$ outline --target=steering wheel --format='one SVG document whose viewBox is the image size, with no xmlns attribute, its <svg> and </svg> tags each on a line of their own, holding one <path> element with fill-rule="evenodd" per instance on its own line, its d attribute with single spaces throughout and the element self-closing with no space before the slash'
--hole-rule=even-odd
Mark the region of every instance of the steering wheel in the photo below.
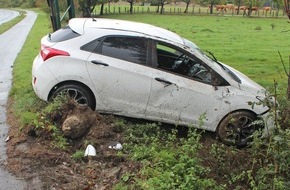
<svg viewBox="0 0 290 190">
<path fill-rule="evenodd" d="M 202 70 L 198 72 L 198 74 L 197 72 L 195 76 L 200 78 L 204 81 L 207 82 L 211 82 L 211 73 L 207 70 Z"/>
<path fill-rule="evenodd" d="M 186 57 L 184 53 L 180 54 L 175 60 L 173 65 L 172 66 L 172 70 L 178 70 L 181 66 L 182 68 L 183 63 L 184 64 Z"/>
</svg>

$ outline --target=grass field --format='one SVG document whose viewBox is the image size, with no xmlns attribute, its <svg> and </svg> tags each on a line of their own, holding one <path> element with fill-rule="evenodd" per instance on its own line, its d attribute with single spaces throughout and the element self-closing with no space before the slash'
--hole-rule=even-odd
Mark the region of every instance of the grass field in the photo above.
<svg viewBox="0 0 290 190">
<path fill-rule="evenodd" d="M 168 29 L 175 32 L 197 44 L 201 49 L 213 52 L 217 59 L 245 73 L 251 78 L 265 87 L 273 85 L 273 81 L 276 80 L 284 90 L 287 84 L 287 79 L 282 66 L 278 52 L 279 50 L 286 64 L 288 64 L 290 49 L 288 40 L 290 31 L 290 26 L 286 18 L 251 18 L 239 16 L 193 16 L 171 15 L 141 14 L 132 15 L 128 14 L 111 14 L 102 17 L 138 21 L 148 23 Z"/>
</svg>

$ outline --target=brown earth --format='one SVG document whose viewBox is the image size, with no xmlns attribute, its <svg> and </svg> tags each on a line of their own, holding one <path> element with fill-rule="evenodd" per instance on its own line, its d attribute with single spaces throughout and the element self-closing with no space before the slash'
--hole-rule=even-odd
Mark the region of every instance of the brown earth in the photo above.
<svg viewBox="0 0 290 190">
<path fill-rule="evenodd" d="M 9 134 L 10 139 L 7 143 L 8 169 L 18 177 L 27 181 L 27 187 L 25 190 L 97 190 L 108 190 L 112 189 L 113 185 L 120 181 L 122 175 L 126 173 L 137 174 L 141 168 L 141 164 L 131 161 L 123 151 L 120 155 L 118 151 L 108 147 L 115 142 L 125 143 L 123 137 L 124 129 L 116 124 L 117 117 L 109 115 L 101 115 L 84 106 L 80 106 L 72 102 L 65 104 L 60 111 L 44 116 L 48 119 L 56 123 L 60 131 L 62 125 L 66 119 L 73 115 L 84 121 L 84 124 L 91 126 L 81 138 L 75 139 L 68 138 L 68 147 L 65 149 L 56 148 L 53 139 L 52 133 L 49 126 L 42 128 L 36 128 L 33 126 L 28 126 L 21 128 L 19 122 L 11 110 L 11 99 L 8 105 L 7 121 L 10 127 Z M 204 148 L 199 155 L 203 157 L 208 157 L 207 151 L 216 140 L 214 134 L 210 133 L 204 133 L 201 142 Z M 88 144 L 92 145 L 96 148 L 97 156 L 90 159 L 82 155 L 74 160 L 73 155 L 79 150 L 85 151 Z M 216 160 L 208 158 L 206 165 L 216 165 Z M 185 136 L 187 132 L 186 128 L 181 128 L 179 136 Z M 134 120 L 134 123 L 140 122 L 144 124 L 144 121 Z M 171 127 L 166 124 L 165 128 Z"/>
<path fill-rule="evenodd" d="M 111 189 L 113 185 L 119 181 L 121 176 L 126 172 L 136 172 L 140 169 L 140 165 L 129 160 L 124 156 L 117 155 L 119 151 L 107 148 L 111 143 L 117 141 L 123 144 L 122 131 L 113 123 L 114 117 L 107 115 L 101 115 L 87 108 L 85 109 L 73 104 L 69 104 L 63 109 L 61 115 L 51 115 L 56 123 L 61 124 L 68 115 L 76 114 L 85 120 L 95 121 L 91 127 L 82 138 L 76 139 L 69 139 L 69 147 L 63 150 L 58 148 L 52 144 L 51 132 L 47 130 L 39 130 L 34 127 L 26 127 L 20 130 L 19 123 L 11 111 L 8 113 L 7 120 L 10 127 L 9 135 L 10 139 L 7 143 L 8 169 L 18 177 L 25 179 L 28 183 L 28 190 L 36 189 L 75 190 L 96 190 Z M 82 156 L 78 159 L 73 159 L 72 155 L 78 150 L 84 150 L 88 144 L 92 144 L 96 148 L 97 156 L 92 158 L 89 162 L 87 157 Z"/>
</svg>

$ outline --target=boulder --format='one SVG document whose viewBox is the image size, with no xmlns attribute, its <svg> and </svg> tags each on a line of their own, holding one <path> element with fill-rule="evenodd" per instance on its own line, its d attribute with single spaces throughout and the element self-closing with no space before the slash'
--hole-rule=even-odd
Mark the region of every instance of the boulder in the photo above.
<svg viewBox="0 0 290 190">
<path fill-rule="evenodd" d="M 65 136 L 70 138 L 73 139 L 79 138 L 82 137 L 91 126 L 77 115 L 71 115 L 67 117 L 63 123 L 62 128 L 62 130 Z"/>
</svg>

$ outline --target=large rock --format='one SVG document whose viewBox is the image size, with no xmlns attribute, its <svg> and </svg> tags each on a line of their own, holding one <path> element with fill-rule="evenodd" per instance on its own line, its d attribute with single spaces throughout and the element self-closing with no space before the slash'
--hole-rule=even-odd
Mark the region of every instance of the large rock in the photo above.
<svg viewBox="0 0 290 190">
<path fill-rule="evenodd" d="M 63 115 L 65 119 L 63 122 L 62 126 L 62 130 L 65 136 L 72 139 L 76 139 L 84 136 L 89 129 L 90 128 L 94 125 L 97 125 L 99 119 L 100 121 L 101 117 L 101 116 L 94 111 L 89 108 L 89 107 L 76 104 L 73 105 L 75 106 L 67 106 L 68 108 L 69 109 L 65 112 L 68 114 L 63 114 Z"/>
<path fill-rule="evenodd" d="M 83 121 L 85 120 L 81 120 L 77 115 L 71 115 L 67 117 L 62 126 L 62 130 L 65 136 L 66 136 L 73 139 L 78 138 L 83 136 L 90 126 L 86 124 L 87 123 Z"/>
</svg>

